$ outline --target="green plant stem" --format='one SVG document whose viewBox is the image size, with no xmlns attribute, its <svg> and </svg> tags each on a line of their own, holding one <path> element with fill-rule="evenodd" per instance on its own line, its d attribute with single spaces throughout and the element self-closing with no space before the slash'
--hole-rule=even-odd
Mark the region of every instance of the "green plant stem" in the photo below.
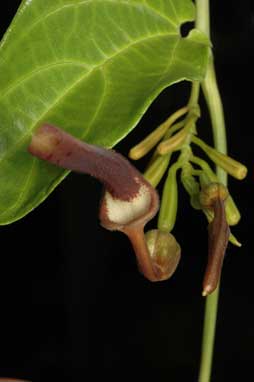
<svg viewBox="0 0 254 382">
<path fill-rule="evenodd" d="M 214 66 L 213 57 L 211 57 L 205 80 L 204 80 L 202 84 L 202 88 L 209 110 L 211 118 L 213 131 L 214 145 L 217 150 L 225 154 L 227 153 L 227 144 L 225 123 L 223 107 L 217 83 L 215 70 Z M 227 181 L 227 175 L 225 171 L 221 168 L 217 166 L 217 174 L 220 181 L 226 185 Z"/>
<path fill-rule="evenodd" d="M 217 315 L 219 296 L 219 284 L 215 291 L 211 294 L 206 297 L 204 320 L 203 333 L 202 348 L 200 364 L 199 377 L 198 382 L 210 382 L 210 379 L 212 367 L 213 354 L 216 326 Z"/>
<path fill-rule="evenodd" d="M 211 55 L 209 65 L 205 79 L 201 84 L 209 110 L 212 124 L 214 142 L 215 148 L 221 152 L 226 154 L 227 150 L 225 125 L 223 108 L 217 83 L 212 54 Z M 198 382 L 210 382 L 213 354 L 216 326 L 217 313 L 219 296 L 219 285 L 216 290 L 210 295 L 206 299 L 202 347 L 199 376 Z M 197 10 L 196 17 L 196 27 L 205 33 L 210 38 L 210 27 L 209 4 L 209 0 L 196 0 L 196 6 Z M 217 174 L 220 181 L 226 185 L 227 183 L 227 176 L 224 170 L 217 167 Z"/>
<path fill-rule="evenodd" d="M 198 104 L 199 97 L 200 91 L 200 82 L 196 81 L 195 80 L 192 84 L 192 87 L 190 96 L 188 104 L 189 109 L 190 109 L 197 106 Z"/>
<path fill-rule="evenodd" d="M 200 90 L 200 82 L 196 81 L 192 81 L 191 93 L 189 98 L 188 105 L 189 111 L 186 118 L 185 119 L 185 128 L 189 123 L 188 133 L 183 146 L 181 149 L 181 154 L 178 159 L 178 163 L 181 163 L 182 167 L 185 163 L 188 163 L 192 155 L 192 151 L 190 146 L 192 135 L 195 129 L 195 124 L 200 112 L 199 109 L 199 103 L 198 105 Z"/>
</svg>

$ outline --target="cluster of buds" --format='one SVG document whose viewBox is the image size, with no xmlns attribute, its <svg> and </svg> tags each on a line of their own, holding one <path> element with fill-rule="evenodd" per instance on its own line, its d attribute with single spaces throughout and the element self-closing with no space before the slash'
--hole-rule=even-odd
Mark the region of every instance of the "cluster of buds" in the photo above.
<svg viewBox="0 0 254 382">
<path fill-rule="evenodd" d="M 200 115 L 198 106 L 190 108 L 186 106 L 177 111 L 142 141 L 131 149 L 129 155 L 132 160 L 140 159 L 153 148 L 155 148 L 152 158 L 144 174 L 145 178 L 155 187 L 160 183 L 169 166 L 168 174 L 164 184 L 158 222 L 158 229 L 164 232 L 171 232 L 176 222 L 178 199 L 178 192 L 177 171 L 181 168 L 181 183 L 189 195 L 192 208 L 203 211 L 208 221 L 208 260 L 203 281 L 203 296 L 206 296 L 214 291 L 219 283 L 223 261 L 228 241 L 237 246 L 242 246 L 232 233 L 228 227 L 238 224 L 241 217 L 240 213 L 232 197 L 225 186 L 221 183 L 214 172 L 206 161 L 194 155 L 192 149 L 192 143 L 200 147 L 214 164 L 221 167 L 230 175 L 239 180 L 244 179 L 247 173 L 247 168 L 241 163 L 209 146 L 196 136 L 196 122 Z M 181 152 L 177 161 L 170 166 L 171 156 L 177 151 Z M 182 120 L 176 121 L 183 116 Z"/>
<path fill-rule="evenodd" d="M 98 179 L 105 186 L 100 205 L 99 217 L 102 226 L 109 230 L 120 231 L 128 236 L 135 252 L 139 270 L 149 281 L 162 281 L 171 277 L 178 265 L 181 254 L 181 249 L 172 233 L 176 221 L 178 201 L 178 191 L 177 172 L 181 168 L 181 180 L 185 189 L 189 194 L 192 207 L 203 211 L 209 220 L 209 238 L 208 261 L 203 284 L 203 295 L 205 296 L 213 292 L 219 282 L 225 251 L 229 240 L 235 244 L 240 245 L 234 236 L 230 233 L 229 226 L 237 224 L 240 218 L 240 214 L 232 198 L 225 187 L 219 183 L 216 176 L 208 164 L 201 159 L 194 156 L 190 147 L 190 143 L 198 144 L 216 164 L 220 165 L 229 173 L 239 179 L 243 179 L 247 172 L 245 166 L 211 148 L 195 136 L 195 123 L 199 115 L 199 109 L 184 107 L 171 116 L 151 134 L 129 152 L 130 157 L 136 160 L 142 157 L 155 147 L 155 151 L 146 170 L 143 175 L 121 155 L 113 150 L 86 143 L 79 140 L 57 127 L 46 124 L 42 125 L 34 134 L 28 149 L 30 153 L 40 159 L 69 170 L 88 174 Z M 158 227 L 145 233 L 143 228 L 156 214 L 159 209 Z M 168 173 L 164 186 L 160 205 L 156 187 L 162 179 L 169 166 Z M 177 161 L 169 167 L 172 154 L 175 150 L 181 152 Z M 185 120 L 176 121 L 187 113 Z M 202 169 L 195 169 L 192 164 L 197 165 Z"/>
</svg>

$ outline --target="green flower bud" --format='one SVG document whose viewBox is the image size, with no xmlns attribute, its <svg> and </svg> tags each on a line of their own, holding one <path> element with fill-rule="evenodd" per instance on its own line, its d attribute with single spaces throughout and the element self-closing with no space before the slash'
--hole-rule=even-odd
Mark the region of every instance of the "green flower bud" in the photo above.
<svg viewBox="0 0 254 382">
<path fill-rule="evenodd" d="M 167 178 L 165 182 L 162 195 L 161 204 L 158 220 L 158 228 L 162 231 L 170 232 L 173 228 L 175 224 L 177 212 L 178 200 L 178 191 L 176 175 L 177 169 L 179 168 L 178 164 L 174 164 L 169 170 Z"/>
<path fill-rule="evenodd" d="M 159 183 L 160 182 L 168 167 L 170 159 L 171 154 L 166 154 L 168 155 L 161 156 L 157 156 L 154 161 L 150 164 L 144 173 L 144 177 L 155 189 Z"/>
<path fill-rule="evenodd" d="M 174 113 L 164 122 L 160 125 L 150 134 L 142 141 L 131 149 L 129 153 L 129 157 L 134 160 L 137 160 L 141 158 L 149 152 L 163 137 L 169 128 L 173 125 L 176 120 L 188 112 L 188 108 L 187 106 L 178 110 Z"/>
<path fill-rule="evenodd" d="M 199 210 L 201 209 L 201 207 L 199 199 L 200 187 L 194 176 L 192 174 L 193 168 L 188 162 L 183 168 L 181 172 L 181 181 L 185 189 L 189 195 L 190 197 L 190 202 L 193 208 Z"/>
<path fill-rule="evenodd" d="M 229 174 L 239 180 L 241 180 L 245 178 L 247 174 L 247 169 L 244 165 L 230 157 L 218 151 L 212 147 L 208 145 L 200 139 L 194 136 L 193 136 L 192 140 L 196 144 L 203 149 L 208 156 L 214 163 L 222 168 Z"/>
<path fill-rule="evenodd" d="M 158 144 L 157 151 L 160 155 L 164 155 L 170 152 L 172 152 L 178 150 L 184 145 L 186 141 L 190 136 L 190 132 L 193 134 L 196 130 L 195 124 L 197 119 L 200 117 L 200 110 L 199 106 L 197 106 L 192 108 L 185 119 L 184 128 L 174 135 L 169 137 L 169 139 L 165 139 L 159 145 Z"/>
<path fill-rule="evenodd" d="M 189 128 L 190 127 L 186 126 L 184 128 L 174 135 L 167 140 L 166 140 L 162 142 L 158 145 L 157 150 L 160 155 L 164 155 L 168 153 L 172 152 L 179 149 L 185 142 L 187 137 L 189 134 Z"/>
<path fill-rule="evenodd" d="M 152 260 L 153 266 L 160 280 L 164 280 L 168 279 L 172 276 L 176 269 L 180 260 L 181 252 L 180 246 L 172 234 L 158 230 L 158 229 L 148 231 L 145 235 L 145 238 L 150 255 Z"/>
</svg>

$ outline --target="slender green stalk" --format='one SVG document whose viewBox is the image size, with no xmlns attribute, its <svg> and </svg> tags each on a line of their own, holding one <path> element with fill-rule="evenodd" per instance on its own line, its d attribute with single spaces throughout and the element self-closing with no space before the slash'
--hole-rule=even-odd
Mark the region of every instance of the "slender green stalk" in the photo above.
<svg viewBox="0 0 254 382">
<path fill-rule="evenodd" d="M 210 7 L 209 0 L 196 0 L 196 17 L 195 24 L 196 28 L 202 31 L 203 32 L 210 38 Z"/>
<path fill-rule="evenodd" d="M 190 109 L 197 106 L 198 104 L 199 97 L 200 91 L 200 82 L 197 81 L 193 81 L 192 85 L 191 92 L 188 104 L 189 109 Z"/>
<path fill-rule="evenodd" d="M 211 118 L 213 131 L 214 143 L 215 148 L 222 153 L 227 154 L 227 147 L 226 132 L 224 115 L 222 102 L 221 99 L 217 83 L 214 65 L 213 57 L 211 57 L 205 80 L 202 82 L 202 87 L 209 110 Z M 225 171 L 221 168 L 217 167 L 217 174 L 220 181 L 226 185 L 227 181 L 227 175 Z"/>
<path fill-rule="evenodd" d="M 189 112 L 185 120 L 185 125 L 184 129 L 188 128 L 187 129 L 187 136 L 185 137 L 184 144 L 181 149 L 181 154 L 178 160 L 178 162 L 182 164 L 183 165 L 189 162 L 190 158 L 192 155 L 192 151 L 190 145 L 192 137 L 192 135 L 195 130 L 195 125 L 196 121 L 200 115 L 199 104 L 198 105 L 200 90 L 200 82 L 196 81 L 192 82 L 191 92 L 188 103 L 189 111 Z"/>
<path fill-rule="evenodd" d="M 205 79 L 202 84 L 202 87 L 209 110 L 212 123 L 214 142 L 215 148 L 221 152 L 226 154 L 227 150 L 225 125 L 223 108 L 218 88 L 212 54 Z M 219 296 L 219 285 L 216 290 L 210 295 L 206 299 L 204 322 L 203 337 L 199 377 L 198 382 L 210 382 L 211 371 L 212 367 L 213 352 L 215 336 L 217 312 Z M 209 0 L 196 0 L 196 6 L 197 10 L 196 19 L 196 27 L 201 30 L 209 36 L 210 36 Z M 227 176 L 224 170 L 217 167 L 217 174 L 220 181 L 226 185 L 227 181 Z"/>
<path fill-rule="evenodd" d="M 212 367 L 213 354 L 216 326 L 217 315 L 219 296 L 219 284 L 215 291 L 211 294 L 206 297 L 205 313 L 204 318 L 203 336 L 202 345 L 202 349 L 200 365 L 199 377 L 198 382 L 210 382 L 210 379 Z"/>
</svg>

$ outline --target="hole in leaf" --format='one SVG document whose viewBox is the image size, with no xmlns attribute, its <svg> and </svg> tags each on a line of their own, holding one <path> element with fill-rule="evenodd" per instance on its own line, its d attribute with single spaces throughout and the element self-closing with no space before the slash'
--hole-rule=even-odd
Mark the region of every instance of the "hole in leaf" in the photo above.
<svg viewBox="0 0 254 382">
<path fill-rule="evenodd" d="M 187 37 L 189 33 L 194 27 L 194 22 L 187 22 L 183 23 L 180 27 L 180 31 L 181 37 L 185 38 L 186 37 Z"/>
</svg>

